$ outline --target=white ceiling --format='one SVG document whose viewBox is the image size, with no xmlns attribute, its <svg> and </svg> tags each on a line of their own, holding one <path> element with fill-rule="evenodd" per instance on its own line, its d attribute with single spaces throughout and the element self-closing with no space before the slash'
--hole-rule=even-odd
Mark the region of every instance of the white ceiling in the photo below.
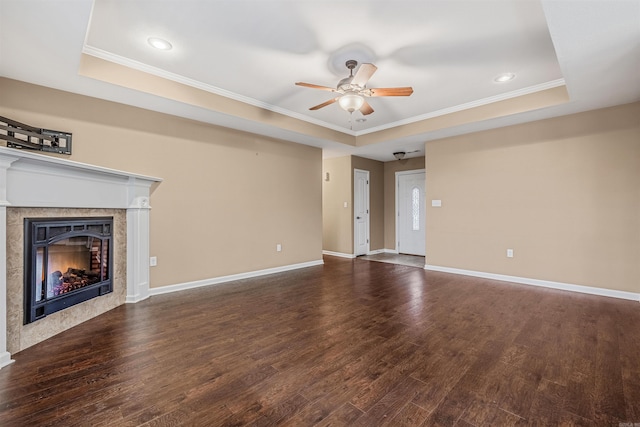
<svg viewBox="0 0 640 427">
<path fill-rule="evenodd" d="M 640 100 L 640 0 L 454 0 L 391 1 L 263 0 L 0 0 L 0 75 L 14 79 L 321 147 L 327 156 L 353 154 L 385 161 L 394 159 L 391 152 L 419 150 L 414 156 L 423 154 L 424 141 Z M 561 105 L 420 134 L 361 147 L 355 147 L 210 110 L 80 76 L 78 72 L 82 52 L 357 137 L 431 117 L 566 84 L 571 101 Z M 350 115 L 334 104 L 313 112 L 308 108 L 336 96 L 330 92 L 294 86 L 299 81 L 332 87 L 349 74 L 344 64 L 347 59 L 374 63 L 378 68 L 367 87 L 413 86 L 415 92 L 409 97 L 369 98 L 375 112 L 359 123 L 360 112 Z M 147 37 L 161 37 L 173 43 L 170 51 L 156 51 L 147 44 Z M 505 84 L 492 81 L 502 72 L 516 72 L 517 78 Z"/>
</svg>

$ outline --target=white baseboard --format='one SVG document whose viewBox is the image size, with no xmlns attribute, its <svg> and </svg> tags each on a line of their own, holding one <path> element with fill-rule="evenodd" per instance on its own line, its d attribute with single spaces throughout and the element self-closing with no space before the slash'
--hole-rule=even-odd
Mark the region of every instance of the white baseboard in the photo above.
<svg viewBox="0 0 640 427">
<path fill-rule="evenodd" d="M 322 251 L 323 255 L 327 255 L 345 258 L 355 258 L 355 255 L 353 254 L 349 254 L 337 252 L 330 251 L 324 250 Z"/>
<path fill-rule="evenodd" d="M 128 304 L 133 304 L 137 303 L 146 299 L 150 295 L 143 297 L 139 294 L 131 296 L 126 296 L 125 303 Z"/>
<path fill-rule="evenodd" d="M 572 284 L 513 276 L 453 268 L 430 265 L 426 264 L 423 269 L 429 270 L 476 277 L 516 283 L 550 288 L 568 291 L 616 298 L 636 301 L 640 301 L 640 293 L 635 293 L 631 292 Z"/>
<path fill-rule="evenodd" d="M 308 262 L 272 268 L 242 273 L 195 281 L 172 285 L 164 286 L 156 288 L 150 288 L 149 292 L 151 296 L 181 291 L 200 287 L 220 284 L 232 281 L 256 277 L 283 272 L 320 265 L 324 264 L 324 260 L 317 260 Z"/>
<path fill-rule="evenodd" d="M 397 254 L 399 254 L 398 250 L 394 249 L 383 249 L 384 253 Z"/>
<path fill-rule="evenodd" d="M 0 353 L 0 368 L 4 367 L 13 363 L 15 362 L 12 358 L 11 360 L 11 355 L 9 352 L 3 351 L 5 352 Z"/>
</svg>

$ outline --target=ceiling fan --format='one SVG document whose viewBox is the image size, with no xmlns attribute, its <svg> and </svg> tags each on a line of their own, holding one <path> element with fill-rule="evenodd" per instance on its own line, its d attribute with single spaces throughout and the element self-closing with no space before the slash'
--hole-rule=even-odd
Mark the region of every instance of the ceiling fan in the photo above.
<svg viewBox="0 0 640 427">
<path fill-rule="evenodd" d="M 358 63 L 354 60 L 348 60 L 345 65 L 350 71 L 350 75 L 340 81 L 335 88 L 300 82 L 295 83 L 296 85 L 338 93 L 341 95 L 313 107 L 309 110 L 316 110 L 337 102 L 346 111 L 352 113 L 357 109 L 364 115 L 372 114 L 374 110 L 364 98 L 369 97 L 394 96 L 410 96 L 413 92 L 412 87 L 385 88 L 367 88 L 366 84 L 377 69 L 375 65 L 368 63 L 361 64 L 354 76 L 353 71 Z"/>
</svg>

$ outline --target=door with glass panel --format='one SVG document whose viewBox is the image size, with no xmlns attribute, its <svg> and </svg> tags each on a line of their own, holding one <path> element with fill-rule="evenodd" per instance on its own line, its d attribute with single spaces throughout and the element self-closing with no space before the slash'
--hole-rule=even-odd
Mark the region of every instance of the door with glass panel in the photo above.
<svg viewBox="0 0 640 427">
<path fill-rule="evenodd" d="M 426 208 L 425 199 L 425 171 L 416 171 L 399 172 L 396 174 L 397 188 L 397 244 L 396 248 L 399 253 L 425 256 L 425 212 Z"/>
</svg>

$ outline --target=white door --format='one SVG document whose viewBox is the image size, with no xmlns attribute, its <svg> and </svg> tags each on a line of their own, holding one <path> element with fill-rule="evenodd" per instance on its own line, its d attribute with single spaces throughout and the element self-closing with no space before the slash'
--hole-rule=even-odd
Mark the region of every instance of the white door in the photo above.
<svg viewBox="0 0 640 427">
<path fill-rule="evenodd" d="M 397 187 L 397 249 L 399 253 L 425 256 L 425 213 L 426 209 L 425 196 L 425 173 L 422 169 L 421 171 L 398 172 L 396 175 Z"/>
<path fill-rule="evenodd" d="M 354 169 L 354 201 L 353 205 L 354 211 L 354 256 L 365 255 L 369 252 L 369 171 L 360 170 Z"/>
</svg>

